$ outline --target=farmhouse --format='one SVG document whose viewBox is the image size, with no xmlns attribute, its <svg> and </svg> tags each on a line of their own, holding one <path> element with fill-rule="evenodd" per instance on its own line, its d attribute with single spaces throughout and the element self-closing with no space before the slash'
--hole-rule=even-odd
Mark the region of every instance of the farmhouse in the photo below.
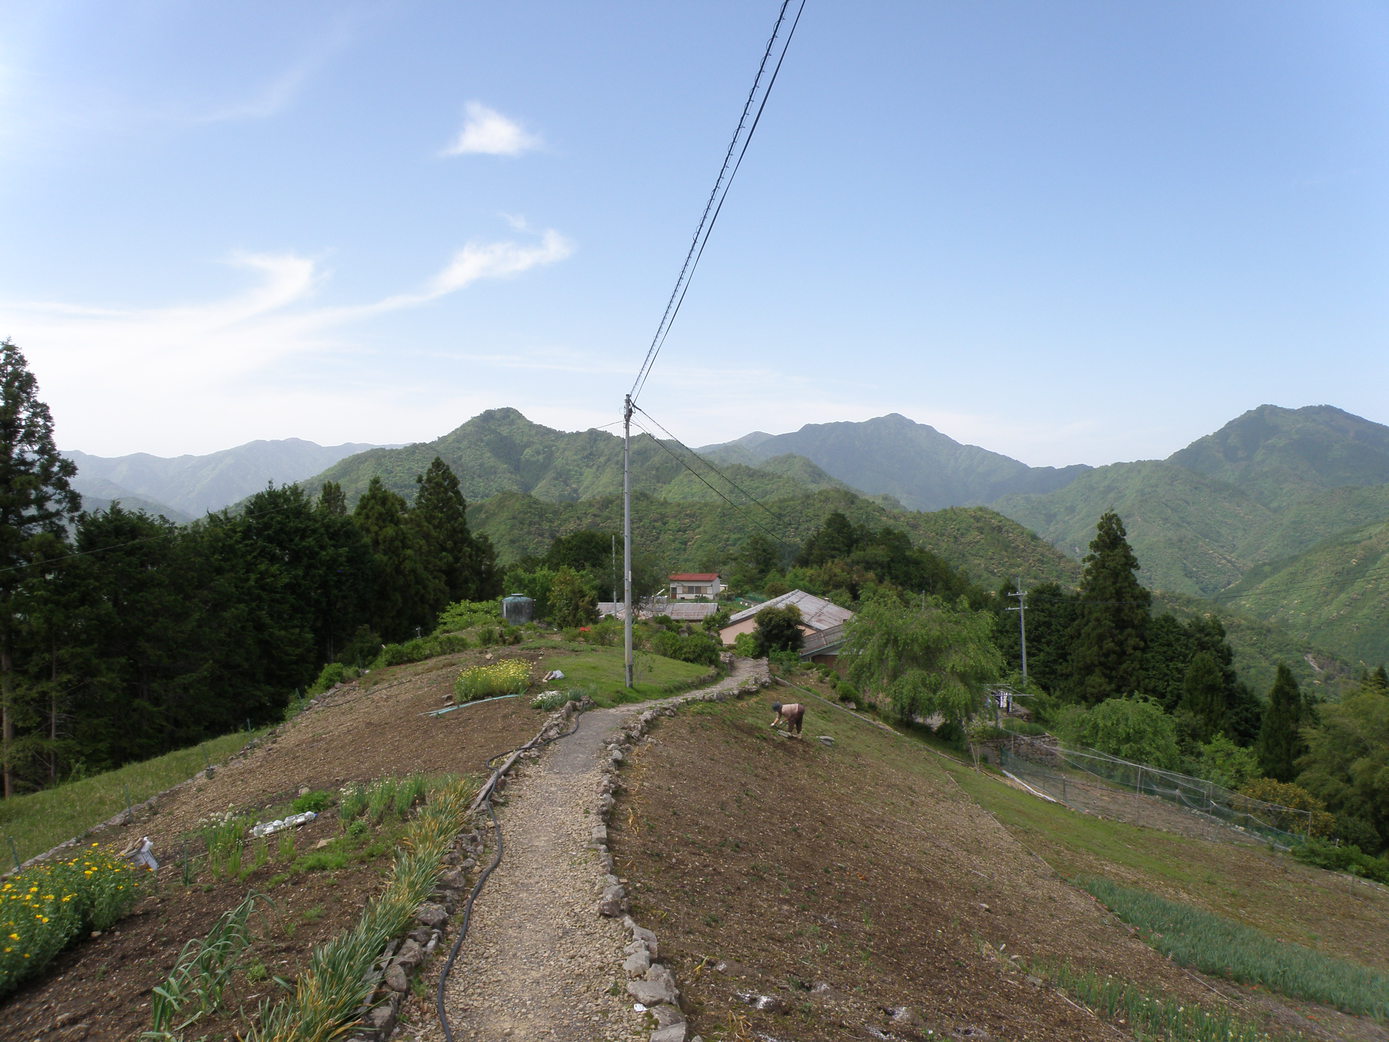
<svg viewBox="0 0 1389 1042">
<path fill-rule="evenodd" d="M 843 627 L 845 622 L 853 617 L 854 613 L 827 600 L 800 590 L 795 590 L 734 614 L 720 632 L 720 640 L 726 645 L 732 645 L 739 634 L 752 632 L 756 627 L 756 615 L 768 607 L 782 608 L 793 604 L 801 611 L 803 640 L 801 658 L 816 662 L 833 663 L 837 657 L 838 650 L 844 639 Z"/>
<path fill-rule="evenodd" d="M 715 601 L 722 589 L 720 577 L 717 573 L 679 573 L 668 575 L 668 591 L 670 600 L 691 600 L 707 598 Z"/>
</svg>

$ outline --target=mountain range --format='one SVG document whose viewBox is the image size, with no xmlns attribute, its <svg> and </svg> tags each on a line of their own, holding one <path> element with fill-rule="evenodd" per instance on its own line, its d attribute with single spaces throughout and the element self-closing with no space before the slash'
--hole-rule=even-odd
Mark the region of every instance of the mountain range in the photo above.
<svg viewBox="0 0 1389 1042">
<path fill-rule="evenodd" d="M 128 509 L 142 509 L 182 522 L 232 504 L 272 483 L 292 483 L 319 472 L 343 458 L 374 448 L 363 443 L 324 447 L 298 438 L 272 441 L 260 440 L 206 455 L 184 455 L 170 459 L 142 453 L 116 457 L 99 457 L 74 450 L 62 453 L 79 467 L 73 486 L 82 496 L 86 509 L 99 509 L 118 499 Z"/>
<path fill-rule="evenodd" d="M 1263 404 L 1165 459 L 1095 467 L 1035 468 L 980 447 L 960 444 L 934 429 L 895 414 L 857 423 L 815 424 L 782 436 L 757 433 L 697 451 L 643 434 L 632 439 L 635 539 L 665 567 L 718 569 L 755 530 L 793 544 L 806 538 L 833 509 L 862 524 L 897 525 L 983 582 L 1073 582 L 1100 515 L 1111 509 L 1123 518 L 1145 585 L 1189 605 L 1213 602 L 1294 634 L 1311 649 L 1326 648 L 1353 664 L 1378 665 L 1389 654 L 1389 428 L 1326 405 L 1292 409 Z M 132 505 L 166 503 L 186 515 L 226 506 L 272 482 L 300 481 L 313 492 L 326 480 L 338 481 L 353 501 L 374 475 L 408 498 L 431 459 L 440 455 L 458 474 L 476 526 L 494 540 L 504 561 L 543 551 L 554 537 L 584 526 L 617 529 L 621 518 L 622 439 L 602 430 L 568 433 L 534 424 L 513 408 L 486 411 L 435 441 L 394 448 L 345 445 L 326 449 L 302 441 L 259 442 L 207 456 L 160 460 L 149 455 L 106 460 L 77 453 L 79 491 Z"/>
</svg>

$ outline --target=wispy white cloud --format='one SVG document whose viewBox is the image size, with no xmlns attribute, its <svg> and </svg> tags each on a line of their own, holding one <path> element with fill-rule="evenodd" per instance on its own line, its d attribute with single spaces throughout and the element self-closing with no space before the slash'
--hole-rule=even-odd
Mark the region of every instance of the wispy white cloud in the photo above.
<svg viewBox="0 0 1389 1042">
<path fill-rule="evenodd" d="M 421 307 L 487 279 L 511 277 L 567 258 L 574 248 L 562 235 L 548 230 L 535 242 L 506 241 L 469 243 L 419 289 L 355 305 L 324 305 L 316 299 L 331 277 L 317 260 L 297 254 L 235 253 L 228 263 L 255 276 L 249 288 L 218 299 L 143 309 L 125 309 L 53 301 L 0 301 L 0 336 L 11 336 L 25 351 L 57 420 L 63 444 L 76 447 L 104 440 L 110 425 L 164 427 L 211 425 L 226 411 L 244 426 L 251 415 L 260 419 L 275 384 L 303 379 L 328 356 L 341 361 L 356 355 L 370 366 L 388 364 L 374 355 L 367 333 L 353 326 L 383 313 Z"/>
<path fill-rule="evenodd" d="M 477 101 L 468 101 L 465 106 L 464 124 L 455 141 L 442 152 L 447 156 L 474 154 L 517 156 L 543 146 L 542 139 L 524 129 L 521 124 Z"/>
</svg>

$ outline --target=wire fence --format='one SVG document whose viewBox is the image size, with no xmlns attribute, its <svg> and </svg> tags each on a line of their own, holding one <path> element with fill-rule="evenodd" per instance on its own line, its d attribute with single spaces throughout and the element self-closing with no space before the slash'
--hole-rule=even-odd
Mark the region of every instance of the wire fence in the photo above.
<svg viewBox="0 0 1389 1042">
<path fill-rule="evenodd" d="M 1071 750 L 1050 739 L 1013 735 L 999 749 L 1000 768 L 1026 785 L 1074 809 L 1147 826 L 1190 834 L 1196 832 L 1224 839 L 1244 838 L 1289 847 L 1305 841 L 1312 826 L 1311 812 L 1259 801 L 1210 781 L 1122 759 L 1093 750 Z"/>
</svg>

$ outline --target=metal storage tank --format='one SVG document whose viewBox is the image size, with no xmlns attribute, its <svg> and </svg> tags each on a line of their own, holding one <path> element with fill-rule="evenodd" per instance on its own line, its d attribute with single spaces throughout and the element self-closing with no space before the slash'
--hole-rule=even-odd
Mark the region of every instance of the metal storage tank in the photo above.
<svg viewBox="0 0 1389 1042">
<path fill-rule="evenodd" d="M 531 598 L 518 594 L 514 594 L 503 598 L 502 604 L 503 618 L 509 624 L 518 626 L 532 621 L 534 614 L 534 602 Z"/>
</svg>

